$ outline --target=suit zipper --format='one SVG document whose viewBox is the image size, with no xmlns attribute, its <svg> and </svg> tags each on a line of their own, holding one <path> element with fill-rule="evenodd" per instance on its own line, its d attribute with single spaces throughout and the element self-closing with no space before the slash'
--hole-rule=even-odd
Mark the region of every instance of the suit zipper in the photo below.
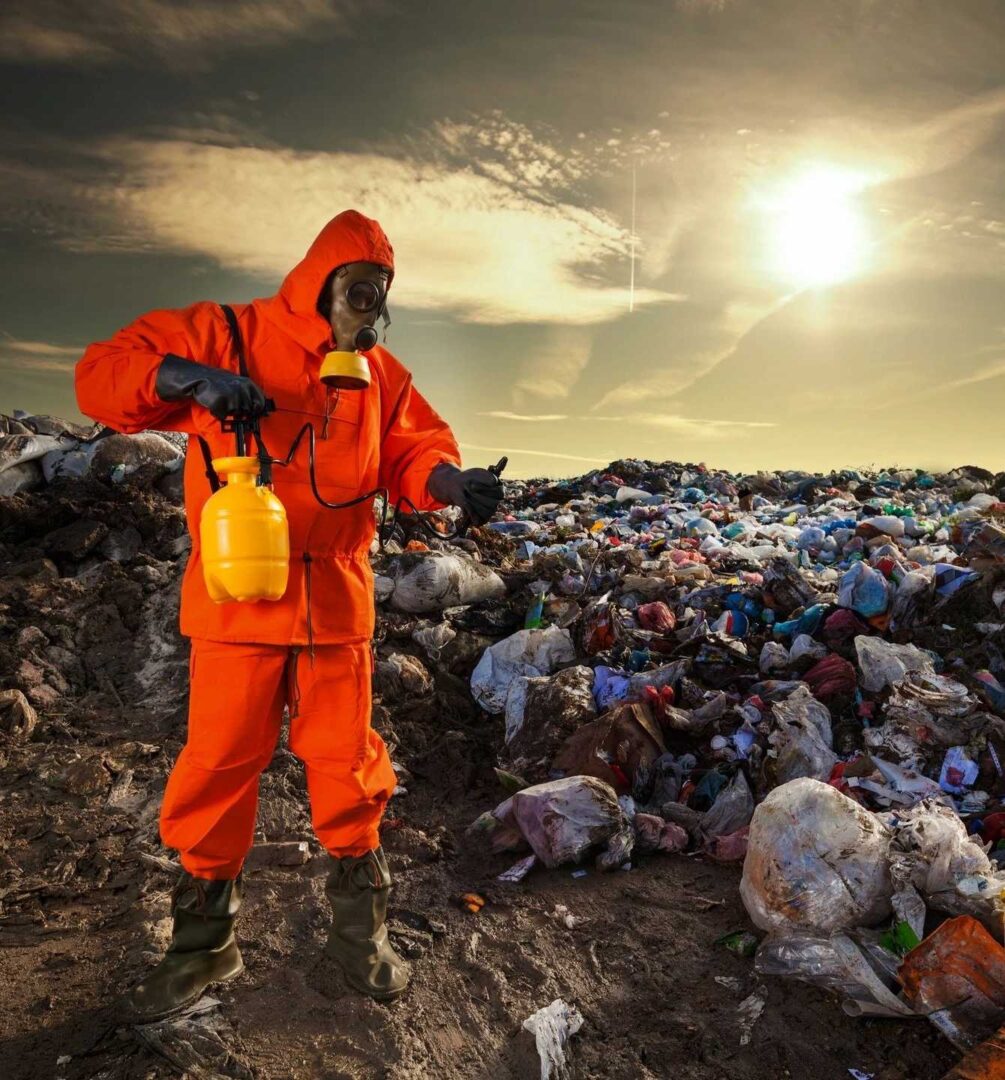
<svg viewBox="0 0 1005 1080">
<path fill-rule="evenodd" d="M 330 387 L 326 387 L 324 421 L 321 434 L 322 440 L 327 440 L 329 421 L 331 413 L 331 398 L 332 392 Z"/>
</svg>

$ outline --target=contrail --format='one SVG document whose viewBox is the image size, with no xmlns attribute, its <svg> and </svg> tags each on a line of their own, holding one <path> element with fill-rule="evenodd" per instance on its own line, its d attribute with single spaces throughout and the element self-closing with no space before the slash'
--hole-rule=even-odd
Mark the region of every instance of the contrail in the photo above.
<svg viewBox="0 0 1005 1080">
<path fill-rule="evenodd" d="M 630 289 L 629 312 L 633 314 L 634 308 L 635 274 L 636 216 L 636 167 L 633 163 L 632 170 L 632 195 L 631 218 L 630 259 Z"/>
</svg>

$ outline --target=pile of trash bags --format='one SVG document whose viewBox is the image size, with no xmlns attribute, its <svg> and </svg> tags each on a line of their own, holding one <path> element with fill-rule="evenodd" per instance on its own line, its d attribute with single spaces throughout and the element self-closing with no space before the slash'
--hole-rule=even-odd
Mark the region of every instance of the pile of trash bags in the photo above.
<svg viewBox="0 0 1005 1080">
<path fill-rule="evenodd" d="M 698 467 L 624 460 L 575 480 L 508 482 L 505 509 L 467 547 L 412 539 L 377 568 L 381 604 L 388 611 L 423 615 L 408 631 L 429 662 L 464 672 L 489 729 L 503 737 L 498 772 L 511 794 L 471 824 L 472 841 L 517 859 L 498 880 L 517 883 L 535 868 L 592 862 L 601 872 L 630 867 L 641 856 L 690 852 L 742 865 L 741 896 L 754 925 L 765 934 L 754 960 L 758 971 L 810 981 L 839 991 L 854 1014 L 931 1017 L 959 1047 L 971 1047 L 1005 1019 L 1003 927 L 1005 866 L 1005 477 L 970 467 L 938 475 L 917 471 L 733 475 Z M 935 975 L 934 955 L 959 957 L 964 942 L 980 972 Z"/>
</svg>

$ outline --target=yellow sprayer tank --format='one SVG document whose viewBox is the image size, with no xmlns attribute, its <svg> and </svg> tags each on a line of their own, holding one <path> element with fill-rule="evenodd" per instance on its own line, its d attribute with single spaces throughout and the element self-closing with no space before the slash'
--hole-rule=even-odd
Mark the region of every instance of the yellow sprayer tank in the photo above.
<svg viewBox="0 0 1005 1080">
<path fill-rule="evenodd" d="M 202 511 L 200 527 L 201 552 L 205 581 L 210 598 L 215 602 L 270 600 L 279 600 L 286 590 L 289 570 L 289 531 L 285 508 L 270 488 L 255 485 L 260 465 L 255 456 L 217 458 L 213 463 L 216 472 L 226 479 L 226 483 L 206 501 Z"/>
</svg>

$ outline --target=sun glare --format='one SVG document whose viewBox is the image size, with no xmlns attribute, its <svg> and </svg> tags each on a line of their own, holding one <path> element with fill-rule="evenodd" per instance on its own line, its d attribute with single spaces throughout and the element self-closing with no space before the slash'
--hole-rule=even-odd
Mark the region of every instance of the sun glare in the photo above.
<svg viewBox="0 0 1005 1080">
<path fill-rule="evenodd" d="M 866 226 L 857 198 L 866 185 L 866 178 L 860 173 L 832 166 L 819 165 L 804 169 L 764 202 L 772 220 L 770 261 L 775 272 L 789 284 L 798 288 L 820 287 L 844 281 L 864 268 L 868 242 Z"/>
</svg>

